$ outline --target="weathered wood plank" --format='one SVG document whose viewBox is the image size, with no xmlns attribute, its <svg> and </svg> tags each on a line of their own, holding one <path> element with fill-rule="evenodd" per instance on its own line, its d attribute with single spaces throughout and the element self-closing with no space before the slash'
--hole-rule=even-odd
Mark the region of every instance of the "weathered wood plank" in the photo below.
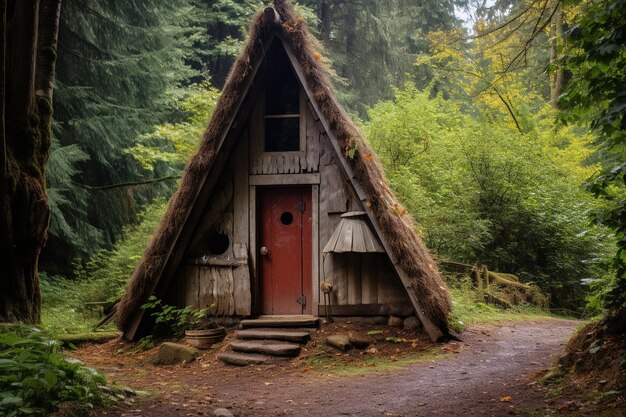
<svg viewBox="0 0 626 417">
<path fill-rule="evenodd" d="M 317 172 L 319 169 L 320 147 L 320 133 L 316 123 L 315 123 L 312 112 L 307 107 L 306 116 L 307 123 L 306 130 L 306 166 L 305 170 L 308 172 Z"/>
<path fill-rule="evenodd" d="M 327 213 L 344 213 L 347 209 L 347 203 L 348 199 L 343 181 L 343 177 L 340 171 L 340 167 L 336 164 L 331 164 L 321 168 L 321 183 L 324 195 L 325 193 L 326 203 L 325 209 Z"/>
<path fill-rule="evenodd" d="M 352 250 L 355 252 L 367 252 L 367 247 L 365 243 L 365 235 L 369 233 L 364 233 L 363 227 L 366 226 L 360 221 L 357 227 L 356 224 L 353 231 L 352 242 Z"/>
<path fill-rule="evenodd" d="M 401 304 L 370 304 L 348 305 L 330 305 L 332 316 L 387 316 L 391 314 L 402 317 L 409 316 L 414 314 L 414 307 L 409 303 L 405 303 Z M 318 312 L 319 316 L 325 316 L 326 311 L 326 307 L 323 303 L 318 306 Z"/>
<path fill-rule="evenodd" d="M 353 229 L 348 222 L 341 222 L 339 226 L 340 227 L 337 245 L 343 248 L 351 248 L 353 240 Z"/>
<path fill-rule="evenodd" d="M 320 143 L 319 150 L 320 154 L 319 159 L 320 166 L 320 170 L 325 166 L 336 163 L 335 153 L 330 142 L 330 140 L 326 133 L 322 129 L 320 135 L 319 139 Z"/>
<path fill-rule="evenodd" d="M 277 155 L 276 157 L 277 163 L 276 172 L 270 172 L 270 174 L 275 173 L 284 173 L 285 171 L 285 161 L 286 157 L 283 155 Z"/>
<path fill-rule="evenodd" d="M 199 307 L 199 268 L 189 267 L 185 270 L 187 270 L 186 279 L 187 284 L 185 288 L 185 306 Z"/>
<path fill-rule="evenodd" d="M 278 169 L 278 155 L 271 154 L 269 157 L 269 170 L 265 173 L 270 174 L 275 174 L 279 172 Z"/>
<path fill-rule="evenodd" d="M 211 273 L 219 277 L 217 280 L 217 290 L 216 294 L 217 306 L 217 315 L 232 315 L 234 312 L 234 303 L 233 294 L 234 288 L 232 268 L 228 267 L 209 267 L 212 271 Z"/>
<path fill-rule="evenodd" d="M 342 254 L 332 254 L 333 262 L 333 271 L 332 273 L 334 277 L 337 296 L 337 304 L 341 305 L 348 304 L 348 280 L 347 257 Z"/>
<path fill-rule="evenodd" d="M 225 272 L 227 277 L 228 285 L 228 291 L 226 295 L 228 308 L 225 308 L 225 314 L 229 316 L 234 315 L 235 311 L 234 291 L 235 291 L 234 279 L 234 275 L 233 268 L 225 268 Z"/>
<path fill-rule="evenodd" d="M 234 314 L 241 316 L 247 316 L 251 315 L 251 279 L 249 271 L 248 258 L 248 251 L 246 243 L 234 243 L 233 248 L 234 256 L 238 259 L 246 260 L 246 262 L 233 269 L 234 289 Z"/>
<path fill-rule="evenodd" d="M 348 304 L 361 304 L 362 300 L 362 289 L 361 266 L 361 254 L 351 253 L 347 255 L 346 253 L 348 270 Z"/>
<path fill-rule="evenodd" d="M 378 289 L 378 299 L 380 303 L 400 303 L 409 301 L 406 289 L 403 287 L 402 283 L 398 278 L 388 261 L 383 258 L 378 262 L 377 269 L 378 280 L 379 284 Z"/>
<path fill-rule="evenodd" d="M 210 268 L 206 267 L 196 267 L 198 274 L 199 279 L 198 304 L 199 308 L 205 308 L 210 306 L 214 302 L 215 276 Z"/>
<path fill-rule="evenodd" d="M 260 156 L 262 162 L 262 166 L 261 173 L 264 174 L 268 173 L 269 167 L 269 161 L 268 157 L 264 156 Z"/>
<path fill-rule="evenodd" d="M 378 304 L 378 291 L 377 266 L 376 268 L 377 259 L 380 255 L 373 253 L 367 253 L 362 256 L 362 302 L 365 304 Z"/>
<path fill-rule="evenodd" d="M 306 174 L 282 175 L 280 174 L 276 175 L 252 175 L 249 179 L 249 184 L 262 186 L 271 185 L 297 185 L 301 184 L 305 185 L 312 184 L 320 184 L 320 174 L 316 173 L 304 173 Z"/>
<path fill-rule="evenodd" d="M 249 175 L 247 175 L 245 169 L 248 165 L 249 147 L 249 131 L 246 130 L 240 139 L 235 152 L 235 156 L 233 210 L 233 241 L 242 244 L 249 245 L 249 212 L 248 181 Z"/>
<path fill-rule="evenodd" d="M 215 257 L 210 257 L 200 260 L 194 258 L 188 261 L 186 265 L 191 265 L 199 267 L 212 266 L 224 266 L 237 267 L 248 263 L 248 258 L 229 257 L 231 258 Z"/>
</svg>

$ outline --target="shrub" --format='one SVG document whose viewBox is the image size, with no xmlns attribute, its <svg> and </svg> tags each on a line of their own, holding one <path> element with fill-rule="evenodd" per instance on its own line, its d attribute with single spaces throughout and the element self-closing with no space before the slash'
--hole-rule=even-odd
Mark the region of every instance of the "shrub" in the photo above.
<svg viewBox="0 0 626 417">
<path fill-rule="evenodd" d="M 99 386 L 105 383 L 104 377 L 92 369 L 83 365 L 79 362 L 67 359 L 61 354 L 58 342 L 49 338 L 40 329 L 19 325 L 0 325 L 0 415 L 8 417 L 27 415 L 44 415 L 57 409 L 60 404 L 67 402 L 79 402 L 81 407 L 91 407 L 102 402 Z"/>
</svg>

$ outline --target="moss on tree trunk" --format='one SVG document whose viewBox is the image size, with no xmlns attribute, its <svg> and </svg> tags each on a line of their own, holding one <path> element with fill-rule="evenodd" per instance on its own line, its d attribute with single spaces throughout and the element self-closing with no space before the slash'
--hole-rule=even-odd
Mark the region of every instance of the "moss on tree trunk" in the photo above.
<svg viewBox="0 0 626 417">
<path fill-rule="evenodd" d="M 0 321 L 22 321 L 28 323 L 39 323 L 41 314 L 41 294 L 38 277 L 38 256 L 47 238 L 50 210 L 45 191 L 45 166 L 47 161 L 51 136 L 51 101 L 60 0 L 41 2 L 37 0 L 10 0 L 2 3 L 2 33 L 5 41 L 2 45 L 2 111 L 3 121 L 0 136 L 4 151 L 0 171 L 0 269 Z"/>
</svg>

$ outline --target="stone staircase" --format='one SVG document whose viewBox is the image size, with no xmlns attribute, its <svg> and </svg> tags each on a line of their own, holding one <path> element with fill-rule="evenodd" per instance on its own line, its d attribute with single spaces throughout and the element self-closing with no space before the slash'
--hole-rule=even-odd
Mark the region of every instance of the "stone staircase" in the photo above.
<svg viewBox="0 0 626 417">
<path fill-rule="evenodd" d="M 229 343 L 230 351 L 219 354 L 218 358 L 226 364 L 239 366 L 269 364 L 278 360 L 284 360 L 298 356 L 302 345 L 306 344 L 319 326 L 319 318 L 311 316 L 262 316 L 257 319 L 243 320 L 240 325 L 241 330 L 235 331 L 236 338 Z"/>
</svg>

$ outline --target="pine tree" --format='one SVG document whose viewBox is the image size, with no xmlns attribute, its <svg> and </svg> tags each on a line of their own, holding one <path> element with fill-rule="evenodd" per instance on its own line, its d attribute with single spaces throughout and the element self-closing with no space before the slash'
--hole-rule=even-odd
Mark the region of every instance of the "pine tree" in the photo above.
<svg viewBox="0 0 626 417">
<path fill-rule="evenodd" d="M 188 65 L 194 58 L 192 45 L 202 39 L 192 0 L 148 0 L 140 2 L 120 0 L 102 2 L 95 0 L 66 0 L 61 15 L 53 131 L 55 140 L 48 178 L 52 205 L 51 241 L 44 255 L 45 260 L 59 259 L 68 263 L 71 258 L 89 255 L 100 248 L 111 246 L 123 226 L 135 218 L 137 206 L 173 185 L 165 183 L 158 186 L 109 188 L 101 191 L 99 187 L 142 180 L 160 176 L 161 172 L 144 170 L 127 150 L 136 144 L 140 136 L 152 130 L 155 125 L 182 117 L 174 109 L 175 100 L 180 94 L 180 87 L 196 74 Z"/>
</svg>

